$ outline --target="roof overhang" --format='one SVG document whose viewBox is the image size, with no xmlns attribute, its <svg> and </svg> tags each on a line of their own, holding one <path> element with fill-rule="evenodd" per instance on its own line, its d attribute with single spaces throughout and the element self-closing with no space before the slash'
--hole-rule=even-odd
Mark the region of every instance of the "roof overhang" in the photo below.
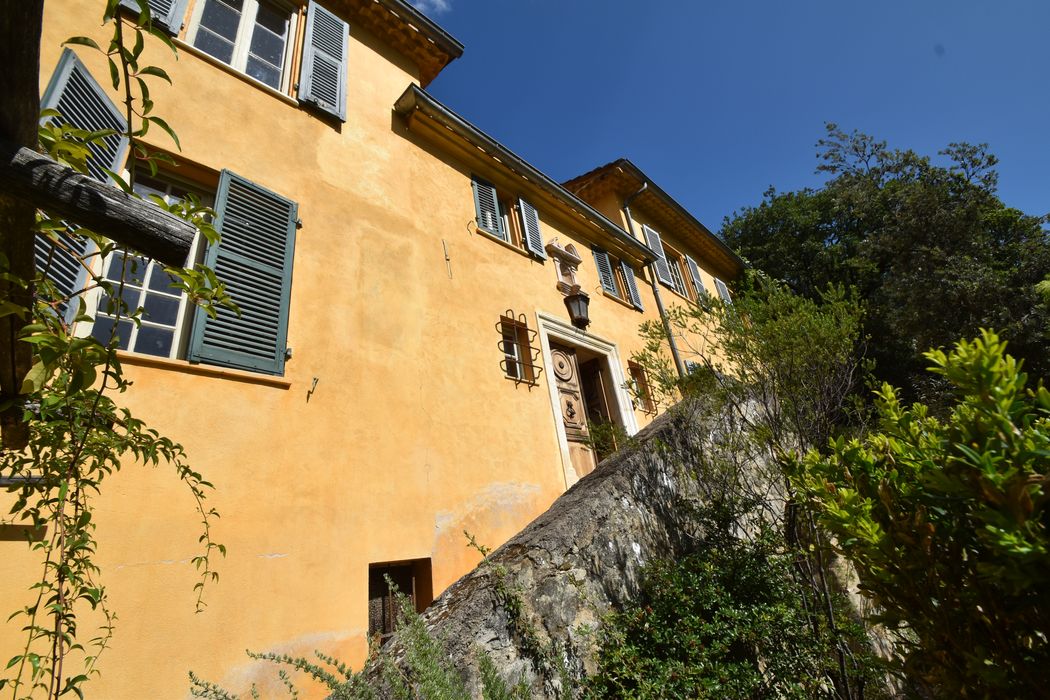
<svg viewBox="0 0 1050 700">
<path fill-rule="evenodd" d="M 359 24 L 382 40 L 407 56 L 419 66 L 421 84 L 426 87 L 445 66 L 463 54 L 463 45 L 434 22 L 403 0 L 341 0 L 349 11 L 348 20 Z"/>
<path fill-rule="evenodd" d="M 437 101 L 417 86 L 411 84 L 395 103 L 394 111 L 408 120 L 409 128 L 432 141 L 446 142 L 446 150 L 461 158 L 467 166 L 475 166 L 470 160 L 480 161 L 487 169 L 504 173 L 516 179 L 523 190 L 555 205 L 564 217 L 574 222 L 576 230 L 590 233 L 586 237 L 608 249 L 619 257 L 635 262 L 646 264 L 656 259 L 655 253 L 570 191 L 516 155 L 504 146 Z"/>
<path fill-rule="evenodd" d="M 717 267 L 727 278 L 734 278 L 740 275 L 746 266 L 745 262 L 719 238 L 655 183 L 628 159 L 619 159 L 565 182 L 564 186 L 582 198 L 592 200 L 611 191 L 622 201 L 636 193 L 647 183 L 647 187 L 631 202 L 631 206 L 645 212 L 650 217 L 657 228 L 682 235 L 703 255 L 705 260 Z"/>
</svg>

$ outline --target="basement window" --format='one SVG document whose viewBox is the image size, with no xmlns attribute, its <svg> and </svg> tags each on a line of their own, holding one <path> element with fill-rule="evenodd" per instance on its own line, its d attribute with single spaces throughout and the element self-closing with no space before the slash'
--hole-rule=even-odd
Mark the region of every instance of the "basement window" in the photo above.
<svg viewBox="0 0 1050 700">
<path fill-rule="evenodd" d="M 399 619 L 396 594 L 406 596 L 416 613 L 422 613 L 433 600 L 431 560 L 427 558 L 400 562 L 373 564 L 369 565 L 368 615 L 369 627 L 369 638 L 383 645 L 396 630 Z"/>
</svg>

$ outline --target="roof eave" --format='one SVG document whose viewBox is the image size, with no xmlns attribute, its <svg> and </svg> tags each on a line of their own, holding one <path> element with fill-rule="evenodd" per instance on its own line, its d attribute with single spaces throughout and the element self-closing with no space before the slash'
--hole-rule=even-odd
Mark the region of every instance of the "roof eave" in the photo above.
<svg viewBox="0 0 1050 700">
<path fill-rule="evenodd" d="M 648 192 L 659 199 L 690 224 L 699 230 L 716 245 L 737 268 L 737 274 L 741 273 L 747 266 L 746 262 L 720 238 L 716 235 L 672 197 L 661 188 L 637 166 L 627 158 L 621 158 L 570 180 L 565 184 L 580 183 L 585 189 L 586 183 L 603 174 L 618 168 L 632 176 L 636 181 L 638 188 L 644 183 L 648 183 Z"/>
<path fill-rule="evenodd" d="M 621 245 L 632 252 L 645 263 L 652 262 L 657 257 L 654 251 L 633 237 L 581 199 L 454 112 L 443 105 L 418 86 L 411 84 L 395 103 L 393 111 L 405 117 L 417 112 L 433 119 L 460 137 L 492 156 L 498 158 L 503 165 L 578 211 L 611 236 Z"/>
</svg>

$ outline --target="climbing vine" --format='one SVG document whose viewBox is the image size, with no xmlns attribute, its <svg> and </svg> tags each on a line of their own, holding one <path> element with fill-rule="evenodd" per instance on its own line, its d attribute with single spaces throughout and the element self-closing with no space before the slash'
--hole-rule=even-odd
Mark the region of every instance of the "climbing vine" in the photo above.
<svg viewBox="0 0 1050 700">
<path fill-rule="evenodd" d="M 8 661 L 0 686 L 15 700 L 34 697 L 56 698 L 71 693 L 83 698 L 83 684 L 99 672 L 99 660 L 113 637 L 116 621 L 97 560 L 95 504 L 108 478 L 132 460 L 144 465 L 169 465 L 194 499 L 200 519 L 200 551 L 192 560 L 199 577 L 194 587 L 196 610 L 204 609 L 204 588 L 218 577 L 213 561 L 226 551 L 213 537 L 212 524 L 218 514 L 206 504 L 212 485 L 189 465 L 183 447 L 142 422 L 114 399 L 131 387 L 118 357 L 117 322 L 105 342 L 77 332 L 94 319 L 81 294 L 100 288 L 107 314 L 139 324 L 142 308 L 129 308 L 123 297 L 125 280 L 137 272 L 135 258 L 100 232 L 74 226 L 42 211 L 37 215 L 36 232 L 49 252 L 32 280 L 16 278 L 2 261 L 4 277 L 16 288 L 35 290 L 30 309 L 4 298 L 0 315 L 17 314 L 28 321 L 19 340 L 32 346 L 32 364 L 17 398 L 0 405 L 0 410 L 19 408 L 30 432 L 27 448 L 0 452 L 0 474 L 14 500 L 7 520 L 26 527 L 29 548 L 39 557 L 39 572 L 25 604 L 10 616 L 25 632 L 22 647 Z M 165 70 L 142 60 L 147 40 L 156 39 L 176 51 L 168 36 L 153 26 L 147 1 L 138 0 L 139 14 L 119 12 L 119 0 L 105 0 L 101 22 L 113 31 L 105 49 L 89 37 L 77 36 L 65 42 L 100 52 L 106 57 L 114 90 L 121 92 L 132 158 L 128 176 L 106 170 L 112 184 L 134 197 L 136 171 L 147 169 L 154 174 L 170 157 L 150 149 L 143 140 L 152 126 L 167 133 L 179 147 L 177 135 L 165 120 L 153 113 L 150 81 L 171 81 Z M 86 174 L 92 146 L 116 132 L 86 131 L 66 123 L 62 114 L 45 109 L 39 131 L 39 149 L 57 161 Z M 218 306 L 237 309 L 211 269 L 165 267 L 173 285 L 212 316 Z M 192 198 L 171 205 L 155 197 L 154 204 L 191 222 L 210 243 L 219 239 L 209 222 L 213 213 Z M 57 255 L 68 255 L 87 273 L 84 287 L 71 294 L 62 292 L 48 277 Z M 124 262 L 119 282 L 103 278 L 98 261 L 121 255 Z M 84 632 L 79 623 L 85 618 L 99 619 L 94 634 Z M 86 238 L 90 246 L 72 244 Z"/>
</svg>

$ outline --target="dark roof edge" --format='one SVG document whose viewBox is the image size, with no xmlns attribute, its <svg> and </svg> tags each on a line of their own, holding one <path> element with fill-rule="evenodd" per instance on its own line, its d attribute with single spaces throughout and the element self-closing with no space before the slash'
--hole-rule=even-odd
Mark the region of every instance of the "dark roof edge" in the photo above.
<svg viewBox="0 0 1050 700">
<path fill-rule="evenodd" d="M 417 28 L 440 48 L 450 55 L 450 61 L 462 56 L 465 47 L 450 34 L 414 7 L 404 0 L 375 0 L 388 9 L 406 16 Z"/>
<path fill-rule="evenodd" d="M 687 220 L 709 236 L 723 251 L 734 262 L 743 270 L 748 266 L 744 260 L 723 241 L 720 237 L 716 235 L 672 197 L 661 188 L 637 166 L 627 158 L 621 158 L 566 182 L 572 182 L 583 179 L 592 173 L 614 167 L 622 167 L 631 171 L 642 182 L 649 182 L 648 189 L 674 209 Z"/>
<path fill-rule="evenodd" d="M 395 101 L 394 110 L 405 117 L 414 110 L 421 112 L 437 121 L 474 145 L 500 158 L 501 162 L 558 198 L 581 211 L 624 246 L 635 251 L 646 262 L 651 262 L 657 257 L 654 251 L 631 236 L 625 231 L 564 187 L 519 157 L 504 146 L 437 101 L 424 90 L 413 84 Z"/>
</svg>

